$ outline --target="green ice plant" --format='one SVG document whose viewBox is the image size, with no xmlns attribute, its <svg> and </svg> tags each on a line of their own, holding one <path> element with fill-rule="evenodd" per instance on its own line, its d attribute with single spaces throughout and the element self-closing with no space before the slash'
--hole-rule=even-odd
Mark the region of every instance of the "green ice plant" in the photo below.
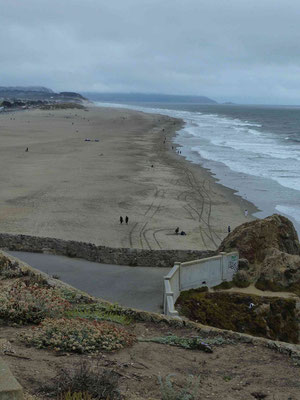
<svg viewBox="0 0 300 400">
<path fill-rule="evenodd" d="M 202 338 L 200 337 L 184 338 L 186 337 L 178 337 L 174 335 L 171 335 L 163 337 L 143 338 L 138 338 L 139 341 L 144 342 L 151 342 L 170 345 L 172 346 L 181 347 L 186 349 L 190 349 L 201 350 L 205 352 L 212 353 L 213 351 L 210 345 L 204 342 Z"/>
<path fill-rule="evenodd" d="M 173 384 L 171 380 L 172 375 L 170 373 L 164 380 L 160 375 L 158 378 L 161 394 L 161 400 L 198 400 L 197 394 L 199 387 L 200 383 L 200 379 L 192 376 L 189 376 L 188 380 L 184 388 L 180 389 L 176 389 Z"/>
<path fill-rule="evenodd" d="M 113 307 L 104 308 L 103 306 L 96 304 L 91 304 L 87 305 L 79 305 L 70 310 L 66 311 L 66 316 L 71 318 L 75 318 L 79 317 L 97 321 L 108 321 L 117 323 L 123 325 L 128 325 L 133 322 L 131 318 L 125 315 L 123 315 L 118 312 L 119 310 L 115 311 Z"/>
</svg>

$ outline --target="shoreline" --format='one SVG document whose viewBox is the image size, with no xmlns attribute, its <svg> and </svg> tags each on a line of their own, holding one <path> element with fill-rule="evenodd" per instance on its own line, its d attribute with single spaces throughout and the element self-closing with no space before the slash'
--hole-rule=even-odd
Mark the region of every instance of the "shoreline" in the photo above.
<svg viewBox="0 0 300 400">
<path fill-rule="evenodd" d="M 255 203 L 248 200 L 238 193 L 238 190 L 229 187 L 222 183 L 212 171 L 210 168 L 206 167 L 199 163 L 194 163 L 182 155 L 176 154 L 176 149 L 183 147 L 181 144 L 174 143 L 174 140 L 179 132 L 184 127 L 186 122 L 182 118 L 168 117 L 174 119 L 177 123 L 177 127 L 169 132 L 165 132 L 165 136 L 167 137 L 170 144 L 169 148 L 166 148 L 166 155 L 179 162 L 186 163 L 189 167 L 196 171 L 200 168 L 203 174 L 205 174 L 206 178 L 212 180 L 216 184 L 222 187 L 223 192 L 228 192 L 228 199 L 236 203 L 236 205 L 240 207 L 243 212 L 246 208 L 248 211 L 248 217 L 253 220 L 261 218 L 253 215 L 253 214 L 261 211 Z M 166 118 L 166 114 L 155 113 L 145 112 L 145 111 L 132 108 L 122 107 L 122 104 L 111 107 L 107 102 L 107 108 L 117 109 L 122 110 L 129 110 L 143 113 L 146 115 L 159 115 Z M 101 106 L 94 105 L 94 107 L 102 107 L 106 108 L 106 106 L 99 105 Z M 174 148 L 172 151 L 172 145 Z"/>
<path fill-rule="evenodd" d="M 2 131 L 0 137 L 0 177 L 2 184 L 0 195 L 0 224 L 2 232 L 80 241 L 116 248 L 132 248 L 150 250 L 215 250 L 227 233 L 227 226 L 235 227 L 246 221 L 254 219 L 250 214 L 254 206 L 235 195 L 233 190 L 221 185 L 209 171 L 180 157 L 171 148 L 176 146 L 172 141 L 183 122 L 167 116 L 119 108 L 110 108 L 93 106 L 85 110 L 31 110 L 20 113 L 1 115 Z M 119 215 L 130 217 L 128 225 L 119 223 Z M 181 231 L 187 232 L 185 236 L 175 235 L 177 225 Z M 249 216 L 245 219 L 243 211 L 246 207 L 249 211 Z M 29 146 L 29 153 L 24 151 Z"/>
<path fill-rule="evenodd" d="M 173 157 L 180 162 L 184 163 L 188 163 L 189 167 L 196 170 L 200 168 L 202 172 L 206 177 L 206 179 L 211 179 L 215 184 L 220 186 L 223 191 L 227 194 L 229 199 L 242 209 L 243 212 L 246 208 L 248 211 L 248 217 L 253 220 L 259 218 L 253 215 L 253 214 L 261 210 L 253 203 L 246 199 L 242 196 L 238 194 L 237 190 L 235 190 L 221 183 L 220 181 L 210 169 L 205 167 L 200 164 L 194 163 L 188 160 L 182 155 L 173 152 L 171 148 L 166 151 L 169 157 Z M 169 134 L 169 138 L 172 142 L 176 149 L 183 146 L 172 141 L 176 138 L 178 132 L 181 130 L 185 123 L 183 119 L 181 128 Z"/>
</svg>

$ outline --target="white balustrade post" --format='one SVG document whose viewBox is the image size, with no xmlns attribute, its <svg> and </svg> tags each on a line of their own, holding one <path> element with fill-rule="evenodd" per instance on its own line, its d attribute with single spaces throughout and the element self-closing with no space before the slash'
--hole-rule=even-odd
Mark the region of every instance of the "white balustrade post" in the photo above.
<svg viewBox="0 0 300 400">
<path fill-rule="evenodd" d="M 223 283 L 224 280 L 224 274 L 225 258 L 227 253 L 225 252 L 220 252 L 221 258 L 220 262 L 221 264 L 221 279 Z"/>
<path fill-rule="evenodd" d="M 179 262 L 175 262 L 174 265 L 175 266 L 173 267 L 178 266 L 179 276 L 179 289 L 181 292 L 181 263 Z"/>
</svg>

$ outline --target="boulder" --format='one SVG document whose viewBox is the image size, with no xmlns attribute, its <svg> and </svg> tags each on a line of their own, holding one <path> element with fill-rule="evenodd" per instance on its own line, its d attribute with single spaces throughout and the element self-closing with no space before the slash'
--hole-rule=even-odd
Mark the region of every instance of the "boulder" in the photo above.
<svg viewBox="0 0 300 400">
<path fill-rule="evenodd" d="M 261 265 L 260 272 L 256 286 L 261 289 L 272 290 L 274 291 L 291 290 L 295 292 L 299 295 L 300 283 L 300 256 L 273 250 L 273 251 L 268 254 L 267 255 Z"/>
<path fill-rule="evenodd" d="M 291 221 L 280 215 L 275 214 L 267 218 L 246 223 L 239 226 L 232 231 L 222 242 L 218 250 L 220 251 L 229 252 L 233 250 L 238 250 L 240 255 L 239 269 L 248 271 L 253 280 L 256 280 L 256 287 L 263 290 L 270 290 L 279 291 L 290 290 L 300 295 L 300 246 L 297 233 Z"/>
<path fill-rule="evenodd" d="M 218 250 L 226 252 L 232 251 L 234 249 L 238 249 L 241 258 L 246 258 L 250 264 L 262 263 L 272 248 L 288 254 L 296 255 L 300 255 L 300 245 L 297 233 L 291 221 L 281 215 L 275 214 L 264 219 L 259 219 L 241 225 L 234 229 L 222 242 Z"/>
</svg>

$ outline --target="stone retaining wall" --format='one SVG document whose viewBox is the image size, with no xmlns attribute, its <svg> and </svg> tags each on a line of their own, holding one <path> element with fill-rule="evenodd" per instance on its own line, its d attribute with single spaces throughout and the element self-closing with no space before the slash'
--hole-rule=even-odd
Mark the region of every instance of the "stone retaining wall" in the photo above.
<svg viewBox="0 0 300 400">
<path fill-rule="evenodd" d="M 47 238 L 25 235 L 20 235 L 6 234 L 2 233 L 0 236 L 0 248 L 5 250 L 34 252 L 43 253 L 47 253 L 85 259 L 91 261 L 108 264 L 153 267 L 172 267 L 175 262 L 184 262 L 213 256 L 217 254 L 215 251 L 205 250 L 207 251 L 187 250 L 148 250 L 125 248 L 114 248 L 102 246 L 97 246 L 91 243 L 73 241 L 51 238 Z"/>
</svg>

